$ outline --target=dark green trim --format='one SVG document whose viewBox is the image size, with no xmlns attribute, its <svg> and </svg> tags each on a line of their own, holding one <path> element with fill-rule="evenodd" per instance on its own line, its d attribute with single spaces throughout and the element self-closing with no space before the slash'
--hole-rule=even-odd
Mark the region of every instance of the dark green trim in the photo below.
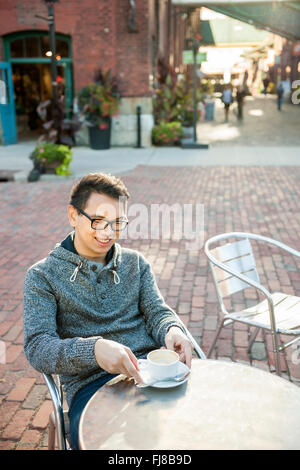
<svg viewBox="0 0 300 470">
<path fill-rule="evenodd" d="M 16 63 L 51 63 L 51 59 L 45 58 L 18 58 L 14 59 L 10 59 L 9 62 L 13 64 Z M 72 63 L 72 59 L 67 58 L 63 58 L 58 61 L 57 60 L 57 65 L 59 65 L 63 63 L 71 64 Z"/>
<path fill-rule="evenodd" d="M 44 59 L 40 56 L 35 58 L 20 58 L 12 59 L 10 55 L 10 42 L 20 39 L 25 39 L 28 37 L 44 37 L 49 36 L 49 31 L 34 31 L 26 31 L 14 33 L 7 34 L 2 37 L 4 45 L 4 53 L 6 61 L 11 62 L 14 60 L 23 60 L 21 61 L 27 60 L 27 62 L 33 62 L 33 60 L 37 61 L 38 59 L 41 61 L 49 59 Z M 67 42 L 69 50 L 69 57 L 65 57 L 62 59 L 72 61 L 72 42 L 70 36 L 59 33 L 56 33 L 56 38 Z"/>
<path fill-rule="evenodd" d="M 18 64 L 27 63 L 36 64 L 40 63 L 45 64 L 51 64 L 51 59 L 42 57 L 33 57 L 11 58 L 10 53 L 10 42 L 20 39 L 24 39 L 28 37 L 42 37 L 49 36 L 49 31 L 40 30 L 30 31 L 22 31 L 5 35 L 2 37 L 4 46 L 4 51 L 5 61 L 6 61 L 12 64 Z M 69 57 L 62 57 L 58 62 L 57 60 L 57 65 L 65 65 L 65 69 L 66 87 L 65 91 L 66 95 L 66 104 L 67 108 L 72 108 L 74 92 L 73 88 L 72 69 L 72 41 L 70 36 L 60 33 L 56 33 L 56 38 L 68 42 Z"/>
</svg>

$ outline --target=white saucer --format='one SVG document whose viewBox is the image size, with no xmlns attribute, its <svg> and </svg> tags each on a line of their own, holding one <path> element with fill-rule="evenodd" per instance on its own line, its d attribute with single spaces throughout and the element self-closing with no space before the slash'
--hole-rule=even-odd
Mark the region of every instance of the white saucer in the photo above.
<svg viewBox="0 0 300 470">
<path fill-rule="evenodd" d="M 189 379 L 190 375 L 188 375 L 185 379 L 180 382 L 172 381 L 158 381 L 154 383 L 156 384 L 149 385 L 150 387 L 159 388 L 173 388 L 178 386 L 184 383 Z M 148 369 L 148 363 L 146 359 L 139 359 L 138 362 L 140 370 L 140 374 L 142 378 L 145 382 L 145 384 L 153 380 L 150 375 L 147 369 Z M 189 371 L 189 368 L 184 363 L 180 362 L 179 362 L 178 366 L 178 370 L 177 374 L 183 374 Z"/>
</svg>

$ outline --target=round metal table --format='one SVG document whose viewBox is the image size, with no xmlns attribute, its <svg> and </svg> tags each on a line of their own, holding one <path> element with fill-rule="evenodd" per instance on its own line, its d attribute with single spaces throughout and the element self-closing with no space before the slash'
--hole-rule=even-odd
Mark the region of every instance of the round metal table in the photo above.
<svg viewBox="0 0 300 470">
<path fill-rule="evenodd" d="M 79 428 L 79 441 L 81 449 L 118 450 L 148 450 L 241 449 L 300 449 L 300 388 L 284 379 L 253 367 L 232 362 L 193 359 L 190 380 L 174 388 L 165 389 L 149 388 L 137 389 L 133 381 L 120 376 L 109 382 L 95 393 L 87 404 L 81 417 Z"/>
</svg>

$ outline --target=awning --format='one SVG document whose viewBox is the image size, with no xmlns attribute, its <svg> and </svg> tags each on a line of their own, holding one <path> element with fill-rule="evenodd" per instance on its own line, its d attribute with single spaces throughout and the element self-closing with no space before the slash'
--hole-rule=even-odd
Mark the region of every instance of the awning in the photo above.
<svg viewBox="0 0 300 470">
<path fill-rule="evenodd" d="M 250 46 L 254 46 L 261 43 L 269 38 L 270 34 L 268 31 L 255 29 L 254 25 L 246 24 L 235 19 L 226 17 L 226 19 L 220 18 L 222 19 L 201 20 L 201 28 L 200 32 L 202 37 L 201 45 L 228 45 L 226 46 L 241 44 Z"/>
<path fill-rule="evenodd" d="M 241 55 L 241 57 L 243 57 L 247 59 L 257 60 L 261 58 L 266 58 L 268 54 L 269 47 L 273 47 L 273 42 L 272 38 L 271 38 L 266 41 L 260 42 L 262 43 L 258 46 L 244 51 Z"/>
<path fill-rule="evenodd" d="M 269 0 L 204 0 L 172 0 L 172 5 L 176 6 L 197 8 L 203 6 L 220 13 L 239 20 L 253 25 L 261 29 L 269 31 L 293 41 L 300 40 L 300 2 L 293 2 L 285 0 L 279 0 L 275 1 Z"/>
</svg>

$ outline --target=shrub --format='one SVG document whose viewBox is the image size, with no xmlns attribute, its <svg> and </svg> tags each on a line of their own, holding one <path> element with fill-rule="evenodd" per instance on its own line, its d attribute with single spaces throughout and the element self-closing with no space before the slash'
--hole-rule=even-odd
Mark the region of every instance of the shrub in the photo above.
<svg viewBox="0 0 300 470">
<path fill-rule="evenodd" d="M 152 135 L 153 143 L 157 145 L 167 144 L 170 145 L 174 145 L 179 144 L 180 139 L 183 135 L 182 127 L 180 122 L 170 122 L 168 123 L 164 121 L 156 125 L 155 125 L 152 131 Z"/>
<path fill-rule="evenodd" d="M 50 143 L 46 143 L 37 145 L 33 152 L 31 157 L 38 165 L 42 173 L 46 172 L 47 165 L 57 162 L 61 162 L 56 168 L 56 174 L 63 176 L 70 175 L 71 173 L 69 169 L 70 164 L 72 160 L 72 151 L 69 147 L 65 145 L 61 145 Z"/>
<path fill-rule="evenodd" d="M 165 83 L 161 84 L 159 89 L 156 90 L 153 99 L 153 106 L 155 123 L 157 124 L 161 122 L 179 122 L 184 126 L 188 127 L 193 125 L 193 107 L 194 109 L 192 85 L 186 78 L 174 82 L 171 78 L 171 75 L 167 75 Z M 197 118 L 201 117 L 197 110 Z M 197 103 L 200 99 L 197 95 Z"/>
</svg>

